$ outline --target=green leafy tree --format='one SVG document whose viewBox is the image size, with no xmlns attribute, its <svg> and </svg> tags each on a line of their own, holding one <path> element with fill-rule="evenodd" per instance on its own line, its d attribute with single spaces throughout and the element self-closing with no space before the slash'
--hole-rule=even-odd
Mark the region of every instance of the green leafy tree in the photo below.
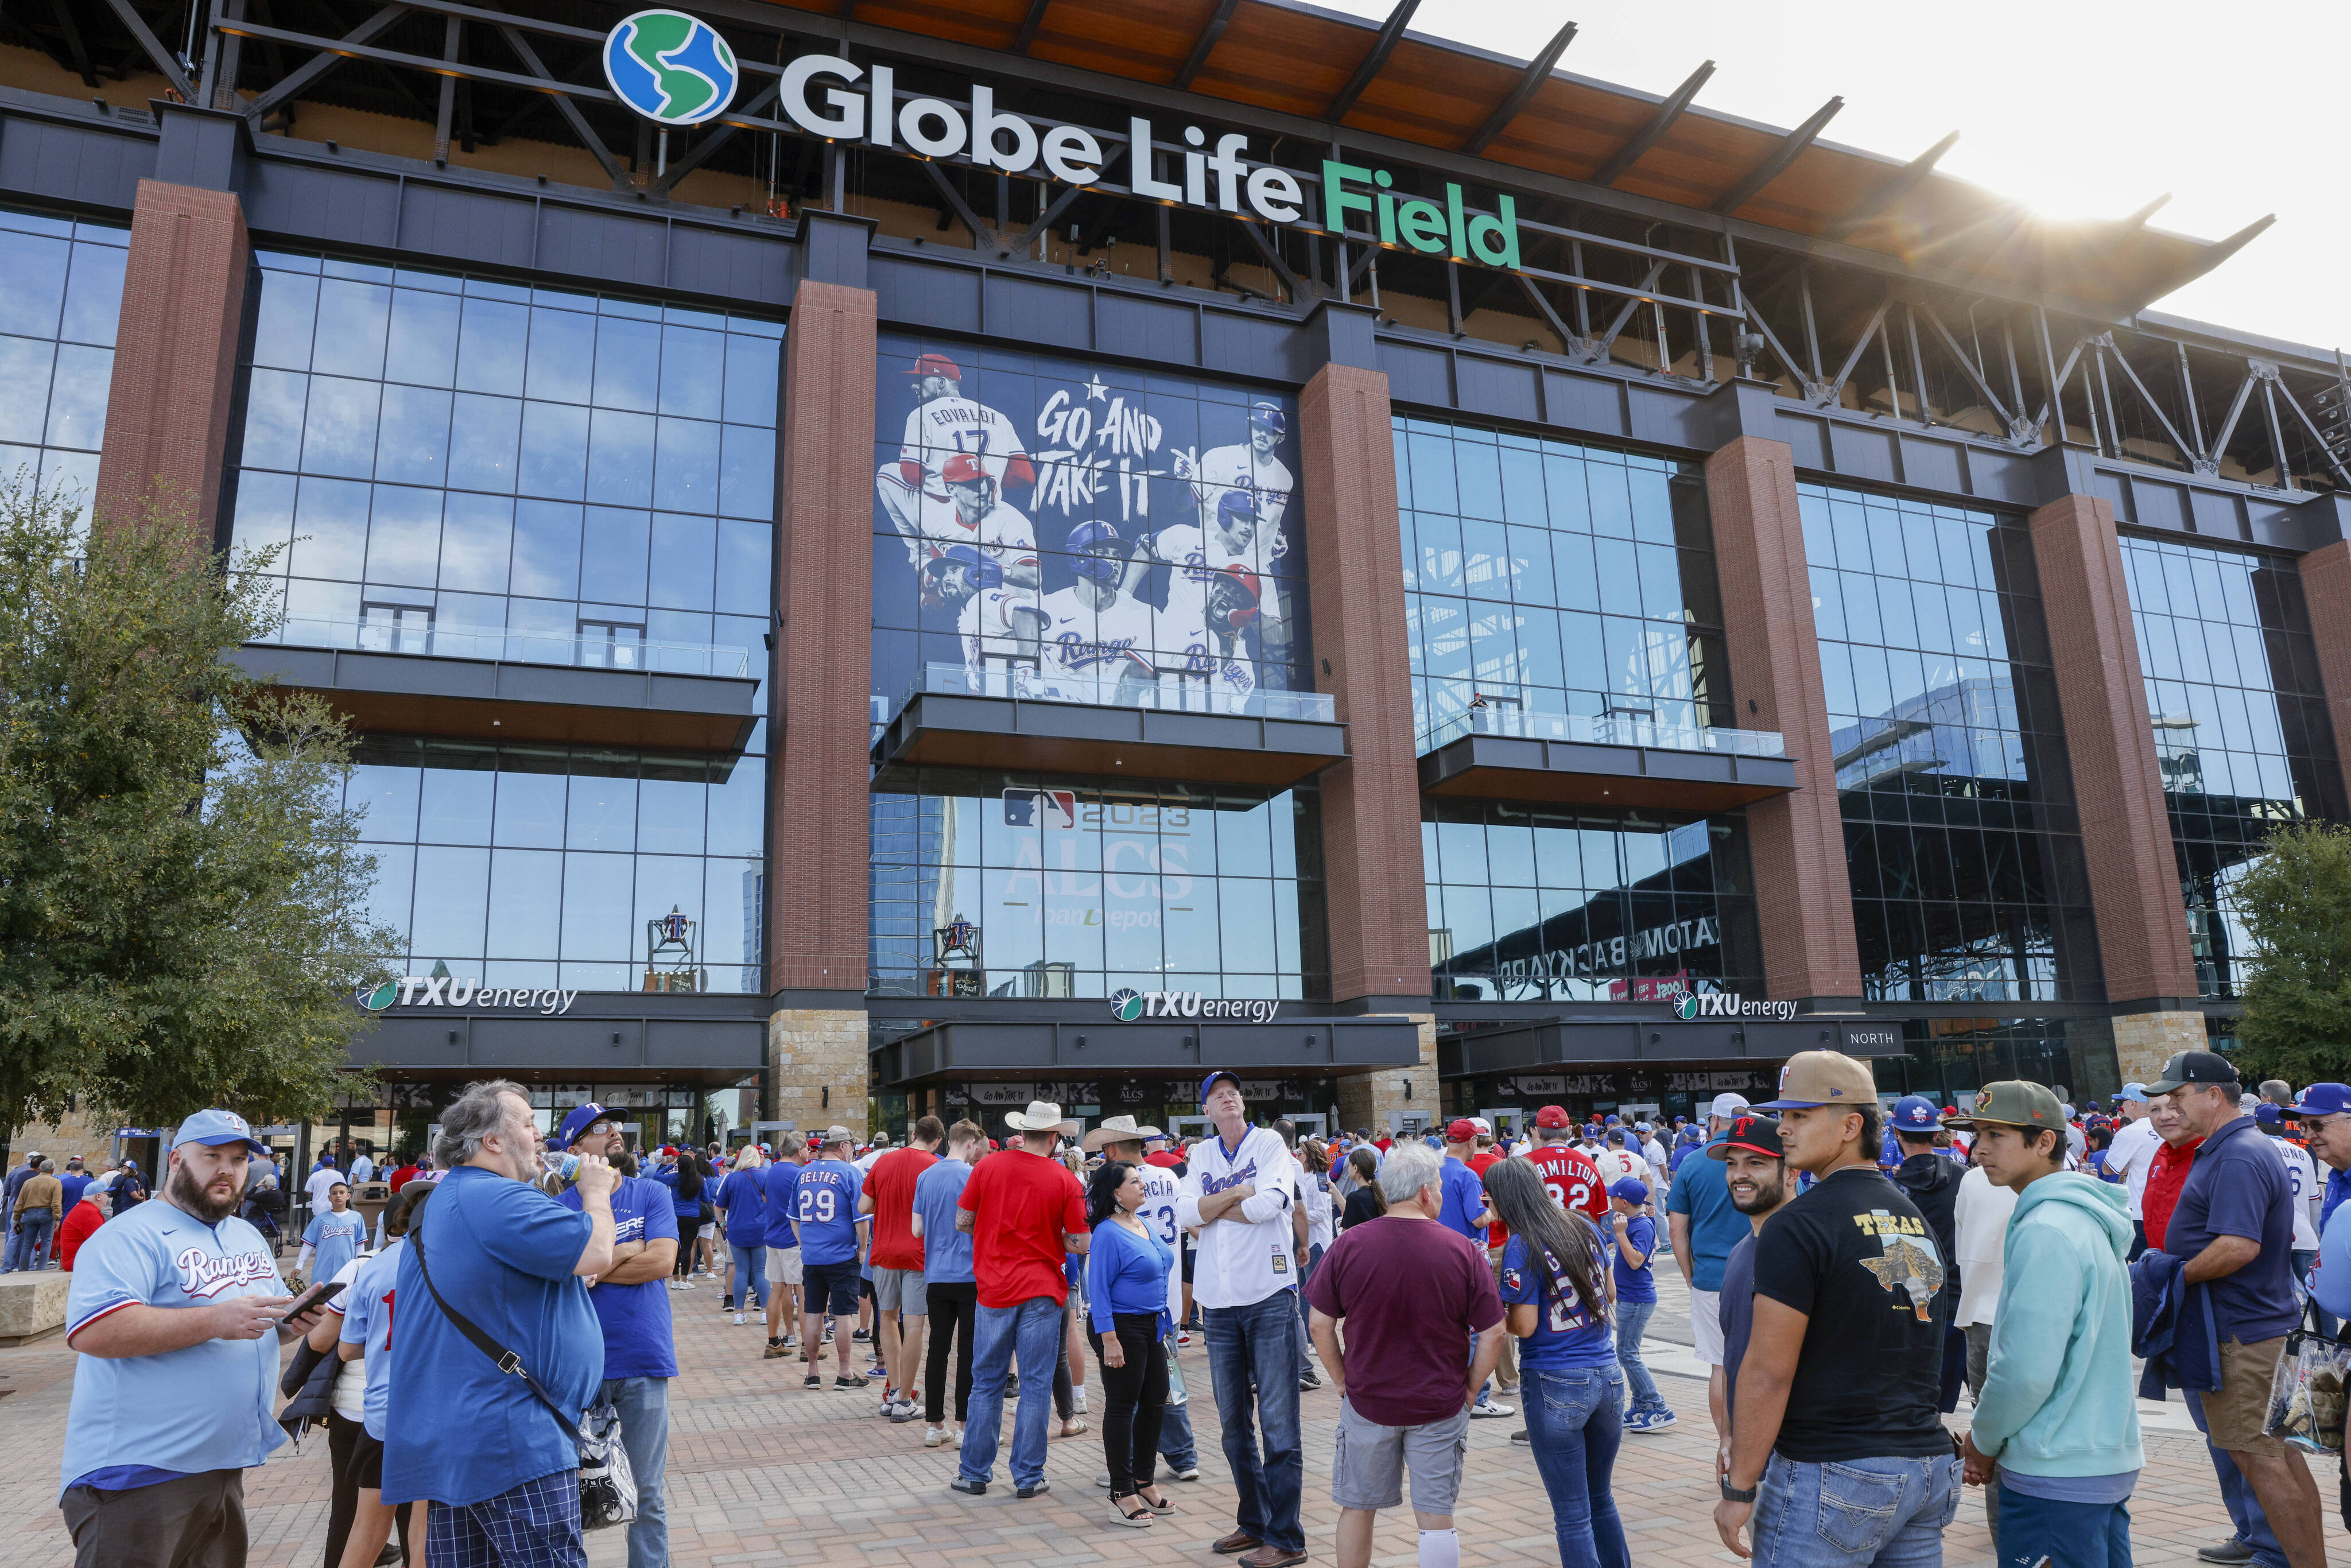
<svg viewBox="0 0 2351 1568">
<path fill-rule="evenodd" d="M 2280 828 L 2270 836 L 2265 853 L 2241 873 L 2232 893 L 2254 947 L 2235 1058 L 2248 1081 L 2278 1077 L 2296 1084 L 2345 1078 L 2351 1071 L 2351 829 L 2314 822 Z"/>
<path fill-rule="evenodd" d="M 141 1125 L 171 1125 L 195 1107 L 226 1105 L 257 1121 L 319 1115 L 354 1083 L 344 1070 L 351 1040 L 369 1021 L 352 999 L 355 986 L 389 977 L 394 936 L 366 915 L 375 864 L 354 842 L 354 820 L 340 803 L 350 744 L 339 718 L 315 697 L 280 693 L 244 674 L 225 655 L 274 629 L 277 617 L 257 556 L 229 564 L 199 546 L 190 507 L 164 503 L 86 528 L 77 510 L 20 474 L 0 486 L 0 1127 L 54 1119 L 71 1104 Z"/>
</svg>

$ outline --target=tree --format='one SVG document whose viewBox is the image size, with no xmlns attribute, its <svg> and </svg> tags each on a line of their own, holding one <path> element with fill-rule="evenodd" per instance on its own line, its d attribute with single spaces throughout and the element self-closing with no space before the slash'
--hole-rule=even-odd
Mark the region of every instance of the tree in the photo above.
<svg viewBox="0 0 2351 1568">
<path fill-rule="evenodd" d="M 71 1103 L 139 1125 L 170 1125 L 204 1105 L 235 1107 L 256 1122 L 322 1114 L 352 1082 L 343 1071 L 351 1039 L 368 1021 L 352 991 L 390 976 L 394 936 L 367 918 L 374 863 L 353 841 L 354 819 L 340 804 L 350 744 L 340 719 L 315 697 L 279 693 L 241 672 L 225 655 L 275 629 L 266 554 L 229 564 L 201 547 L 191 507 L 168 501 L 84 528 L 77 509 L 19 476 L 0 485 L 0 1127 L 55 1118 Z"/>
<path fill-rule="evenodd" d="M 2264 853 L 2241 874 L 2232 893 L 2253 948 L 2235 1059 L 2249 1082 L 2277 1077 L 2296 1084 L 2343 1078 L 2351 1061 L 2351 828 L 2304 822 L 2273 831 Z"/>
</svg>

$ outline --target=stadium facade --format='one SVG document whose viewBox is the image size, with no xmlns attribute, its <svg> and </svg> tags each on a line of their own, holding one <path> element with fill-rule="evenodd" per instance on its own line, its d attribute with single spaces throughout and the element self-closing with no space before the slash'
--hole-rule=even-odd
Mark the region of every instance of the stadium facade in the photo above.
<svg viewBox="0 0 2351 1568">
<path fill-rule="evenodd" d="M 2126 219 L 2047 223 L 1935 170 L 1826 141 L 1838 99 L 1791 131 L 1707 110 L 1704 68 L 1664 96 L 1574 76 L 1567 26 L 1530 62 L 1482 51 L 1284 0 L 855 0 L 816 7 L 726 0 L 632 16 L 617 4 L 108 0 L 0 22 L 0 350 L 13 369 L 0 455 L 117 508 L 173 486 L 224 550 L 277 546 L 285 624 L 238 659 L 336 703 L 364 736 L 352 786 L 408 976 L 363 998 L 386 1098 L 345 1113 L 362 1139 L 427 1124 L 455 1082 L 493 1071 L 529 1082 L 550 1113 L 588 1096 L 633 1108 L 649 1137 L 975 1113 L 1053 1098 L 1077 1114 L 1183 1118 L 1205 1066 L 1238 1068 L 1263 1112 L 1395 1126 L 1463 1110 L 1688 1108 L 1821 1043 L 1873 1058 L 1884 1090 L 1940 1099 L 2015 1074 L 2103 1094 L 2182 1046 L 2229 1039 L 2244 946 L 2230 888 L 2274 823 L 2346 817 L 2340 727 L 2351 714 L 2351 460 L 2338 357 L 2151 310 L 2260 233 L 2207 243 Z"/>
</svg>

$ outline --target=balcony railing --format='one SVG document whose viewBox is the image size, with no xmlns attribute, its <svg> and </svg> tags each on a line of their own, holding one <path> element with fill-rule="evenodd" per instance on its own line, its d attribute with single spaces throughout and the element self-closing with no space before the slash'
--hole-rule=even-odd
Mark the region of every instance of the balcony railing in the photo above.
<svg viewBox="0 0 2351 1568">
<path fill-rule="evenodd" d="M 745 678 L 753 674 L 748 651 L 732 646 L 650 641 L 600 632 L 571 632 L 440 623 L 423 625 L 339 618 L 289 617 L 271 642 L 291 647 L 337 649 L 452 658 L 492 660 L 575 667 Z"/>
<path fill-rule="evenodd" d="M 1527 710 L 1508 703 L 1489 703 L 1473 707 L 1436 727 L 1423 741 L 1423 751 L 1432 751 L 1464 737 L 1479 735 L 1764 758 L 1785 757 L 1785 738 L 1779 733 L 1719 727 L 1670 726 L 1639 714 L 1580 715 Z"/>
<path fill-rule="evenodd" d="M 1205 677 L 1167 674 L 1146 679 L 1056 673 L 1049 675 L 1024 662 L 993 662 L 978 672 L 961 664 L 929 664 L 909 686 L 905 701 L 922 694 L 1003 697 L 1095 706 L 1135 707 L 1165 711 L 1335 723 L 1335 700 L 1329 693 L 1260 690 L 1238 694 Z"/>
</svg>

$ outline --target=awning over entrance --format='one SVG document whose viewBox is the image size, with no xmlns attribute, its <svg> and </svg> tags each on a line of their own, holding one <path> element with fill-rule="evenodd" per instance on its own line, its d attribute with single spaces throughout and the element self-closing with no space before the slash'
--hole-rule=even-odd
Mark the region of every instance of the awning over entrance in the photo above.
<svg viewBox="0 0 2351 1568">
<path fill-rule="evenodd" d="M 1423 794 L 1693 811 L 1718 811 L 1794 790 L 1795 764 L 1786 758 L 1470 734 L 1430 752 L 1418 759 Z"/>
<path fill-rule="evenodd" d="M 1787 1021 L 1553 1019 L 1438 1039 L 1439 1079 L 1508 1072 L 1555 1064 L 1748 1061 L 1777 1061 L 1807 1050 L 1834 1050 L 1862 1059 L 1904 1055 L 1903 1025 L 1896 1020 L 1813 1015 Z"/>
<path fill-rule="evenodd" d="M 929 764 L 1173 780 L 1287 785 L 1306 778 L 1346 756 L 1344 726 L 1330 721 L 1087 705 L 926 692 L 914 694 L 883 729 L 871 748 L 874 766 Z"/>
<path fill-rule="evenodd" d="M 350 1061 L 402 1082 L 425 1082 L 507 1077 L 523 1081 L 583 1082 L 621 1078 L 722 1087 L 739 1083 L 764 1066 L 767 1031 L 764 998 L 755 996 L 556 992 L 528 993 L 551 999 L 540 1007 L 465 1009 L 440 1006 L 393 1008 L 352 1044 Z"/>
<path fill-rule="evenodd" d="M 1258 1077 L 1296 1078 L 1391 1067 L 1415 1068 L 1419 1062 L 1419 1026 L 1404 1016 L 1280 1019 L 1268 1022 L 1229 1021 L 1179 1018 L 1077 1022 L 1051 1019 L 939 1022 L 880 1046 L 872 1052 L 879 1079 L 886 1088 L 900 1089 L 927 1082 L 998 1075 L 1027 1077 L 1196 1076 L 1219 1067 Z"/>
</svg>

